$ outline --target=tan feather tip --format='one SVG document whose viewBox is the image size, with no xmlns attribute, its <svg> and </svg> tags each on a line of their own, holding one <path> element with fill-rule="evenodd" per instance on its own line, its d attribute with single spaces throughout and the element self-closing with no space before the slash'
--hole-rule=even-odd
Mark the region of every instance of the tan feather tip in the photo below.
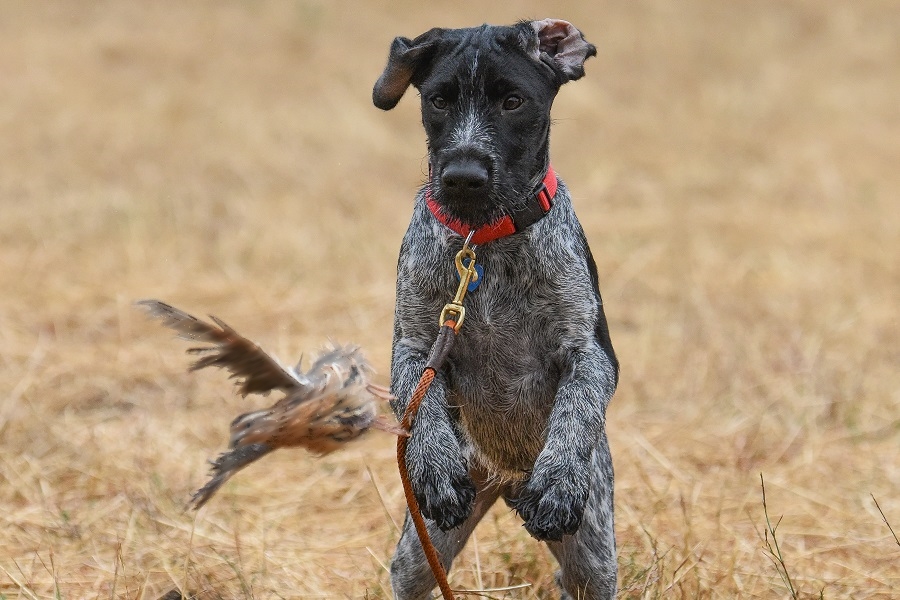
<svg viewBox="0 0 900 600">
<path fill-rule="evenodd" d="M 401 437 L 410 437 L 410 432 L 399 425 L 393 422 L 386 417 L 379 415 L 375 419 L 371 426 L 372 428 Z"/>
<path fill-rule="evenodd" d="M 387 387 L 372 383 L 368 383 L 366 387 L 367 391 L 374 396 L 381 399 L 389 402 L 395 400 L 396 398 L 390 391 Z"/>
</svg>

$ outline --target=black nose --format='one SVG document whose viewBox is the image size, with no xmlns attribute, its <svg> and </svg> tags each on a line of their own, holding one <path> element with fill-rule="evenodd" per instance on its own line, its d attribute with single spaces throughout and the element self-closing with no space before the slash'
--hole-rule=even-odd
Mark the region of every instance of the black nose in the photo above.
<svg viewBox="0 0 900 600">
<path fill-rule="evenodd" d="M 489 176 L 487 168 L 478 161 L 467 159 L 455 161 L 446 166 L 441 175 L 441 182 L 448 189 L 459 192 L 472 191 L 476 191 L 480 190 L 486 186 L 489 180 Z"/>
</svg>

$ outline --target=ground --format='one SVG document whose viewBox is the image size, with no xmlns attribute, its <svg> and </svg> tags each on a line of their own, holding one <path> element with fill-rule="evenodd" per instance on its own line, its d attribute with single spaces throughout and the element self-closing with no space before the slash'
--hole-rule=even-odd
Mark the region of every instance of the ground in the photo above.
<svg viewBox="0 0 900 600">
<path fill-rule="evenodd" d="M 900 590 L 900 510 L 900 319 L 900 101 L 900 14 L 894 2 L 562 2 L 458 3 L 237 0 L 221 2 L 3 2 L 0 6 L 0 559 L 0 598 L 156 598 L 177 587 L 207 598 L 390 597 L 387 569 L 404 506 L 389 436 L 375 433 L 347 451 L 317 461 L 300 451 L 271 456 L 236 476 L 199 514 L 184 509 L 188 495 L 205 481 L 208 460 L 225 447 L 230 418 L 265 401 L 236 396 L 222 372 L 186 374 L 185 346 L 133 308 L 135 299 L 158 297 L 192 312 L 216 314 L 288 361 L 310 354 L 330 340 L 359 343 L 387 382 L 396 256 L 416 189 L 426 175 L 424 140 L 413 91 L 389 114 L 373 108 L 369 97 L 394 35 L 414 36 L 436 25 L 461 26 L 554 16 L 574 22 L 599 49 L 583 80 L 564 86 L 554 108 L 553 163 L 570 188 L 596 258 L 612 337 L 622 364 L 621 382 L 606 419 L 615 465 L 621 598 L 892 598 Z M 490 589 L 493 598 L 554 598 L 553 560 L 502 504 L 480 526 L 449 576 L 456 589 Z M 776 539 L 784 562 L 771 560 Z"/>
</svg>

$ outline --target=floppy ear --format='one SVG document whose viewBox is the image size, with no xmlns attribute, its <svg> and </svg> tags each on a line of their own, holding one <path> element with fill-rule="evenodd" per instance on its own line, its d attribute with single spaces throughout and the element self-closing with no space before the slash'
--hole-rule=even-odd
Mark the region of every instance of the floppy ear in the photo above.
<svg viewBox="0 0 900 600">
<path fill-rule="evenodd" d="M 391 45 L 387 64 L 384 71 L 375 84 L 373 90 L 373 102 L 375 106 L 383 110 L 390 110 L 399 102 L 409 85 L 420 81 L 423 69 L 431 62 L 441 30 L 434 29 L 412 40 L 404 37 L 396 37 Z"/>
<path fill-rule="evenodd" d="M 554 69 L 561 77 L 561 83 L 581 78 L 585 73 L 583 65 L 587 58 L 597 55 L 596 47 L 586 41 L 582 33 L 570 23 L 566 21 L 553 19 L 538 20 L 529 23 L 537 36 L 537 43 L 528 43 L 528 50 L 536 59 L 546 63 Z"/>
</svg>

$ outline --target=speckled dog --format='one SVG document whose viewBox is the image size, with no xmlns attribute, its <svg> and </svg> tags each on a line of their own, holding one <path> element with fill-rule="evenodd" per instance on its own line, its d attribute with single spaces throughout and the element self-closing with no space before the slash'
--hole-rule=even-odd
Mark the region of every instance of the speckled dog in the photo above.
<svg viewBox="0 0 900 600">
<path fill-rule="evenodd" d="M 399 258 L 391 382 L 396 414 L 401 415 L 421 374 L 438 329 L 438 315 L 457 287 L 454 257 L 470 230 L 483 271 L 480 286 L 466 297 L 466 321 L 449 359 L 437 375 L 417 417 L 407 453 L 412 485 L 435 544 L 448 568 L 480 519 L 500 496 L 516 510 L 535 539 L 546 541 L 562 568 L 558 577 L 565 598 L 613 598 L 617 574 L 613 518 L 613 470 L 605 429 L 605 411 L 617 385 L 618 369 L 600 297 L 595 263 L 565 187 L 556 177 L 549 162 L 550 108 L 561 85 L 584 76 L 583 62 L 597 51 L 571 23 L 549 19 L 503 27 L 493 26 L 465 29 L 434 29 L 412 40 L 400 36 L 393 41 L 386 68 L 372 92 L 375 105 L 386 110 L 394 108 L 410 84 L 419 90 L 429 153 L 430 179 L 418 195 Z M 391 568 L 394 595 L 400 600 L 427 598 L 435 583 L 408 515 Z"/>
</svg>

